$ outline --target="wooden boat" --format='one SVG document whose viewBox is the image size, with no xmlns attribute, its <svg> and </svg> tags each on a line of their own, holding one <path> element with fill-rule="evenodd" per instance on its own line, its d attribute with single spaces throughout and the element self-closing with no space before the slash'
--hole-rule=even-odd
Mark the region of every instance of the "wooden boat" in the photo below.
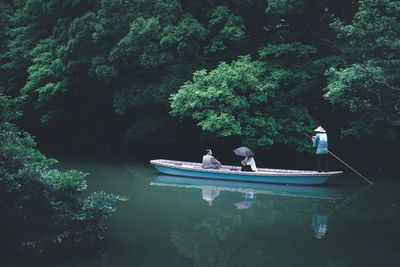
<svg viewBox="0 0 400 267">
<path fill-rule="evenodd" d="M 161 159 L 151 160 L 150 162 L 159 172 L 171 175 L 191 177 L 211 179 L 230 180 L 248 182 L 277 183 L 275 184 L 289 184 L 312 185 L 322 184 L 328 181 L 330 177 L 336 176 L 342 174 L 342 171 L 319 172 L 310 170 L 296 170 L 278 169 L 258 168 L 258 172 L 246 172 L 240 171 L 240 167 L 223 165 L 220 169 L 203 169 L 200 163 L 187 162 Z"/>
<path fill-rule="evenodd" d="M 333 200 L 337 200 L 342 198 L 342 194 L 330 187 L 293 185 L 272 184 L 264 183 L 253 183 L 237 181 L 229 181 L 192 178 L 166 175 L 162 175 L 157 177 L 154 181 L 149 184 L 159 186 L 165 186 L 185 188 L 207 189 L 219 191 L 226 191 L 244 193 L 275 195 L 280 196 L 298 197 Z"/>
</svg>

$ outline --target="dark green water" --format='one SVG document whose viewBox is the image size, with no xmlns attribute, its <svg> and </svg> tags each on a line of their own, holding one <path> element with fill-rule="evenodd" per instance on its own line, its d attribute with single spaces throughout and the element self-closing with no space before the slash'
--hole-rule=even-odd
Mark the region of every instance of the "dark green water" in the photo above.
<svg viewBox="0 0 400 267">
<path fill-rule="evenodd" d="M 262 187 L 254 188 L 233 183 L 201 184 L 201 180 L 181 181 L 175 178 L 161 176 L 148 165 L 118 162 L 114 164 L 101 164 L 65 163 L 64 167 L 77 168 L 90 173 L 88 184 L 90 190 L 102 190 L 127 196 L 130 200 L 119 205 L 118 211 L 108 223 L 111 235 L 100 251 L 77 256 L 71 255 L 67 261 L 59 262 L 55 259 L 51 266 L 220 266 L 369 266 L 400 266 L 400 177 L 393 177 L 389 180 L 380 179 L 375 186 L 365 187 L 368 183 L 348 173 L 337 179 L 330 185 L 323 187 Z"/>
</svg>

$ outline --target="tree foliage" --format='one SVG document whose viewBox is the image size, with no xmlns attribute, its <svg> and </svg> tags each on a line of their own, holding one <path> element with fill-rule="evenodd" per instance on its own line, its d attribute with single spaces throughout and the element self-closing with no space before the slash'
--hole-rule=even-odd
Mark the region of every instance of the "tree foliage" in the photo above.
<svg viewBox="0 0 400 267">
<path fill-rule="evenodd" d="M 38 252 L 56 247 L 64 247 L 75 243 L 89 244 L 104 238 L 106 233 L 106 228 L 102 221 L 114 212 L 116 202 L 126 198 L 120 196 L 98 192 L 92 193 L 87 199 L 80 198 L 80 193 L 86 189 L 85 173 L 75 170 L 61 171 L 51 167 L 56 161 L 45 156 L 36 149 L 36 143 L 28 133 L 19 130 L 10 121 L 18 116 L 18 111 L 14 110 L 16 100 L 0 95 L 0 209 L 2 216 L 0 223 L 5 241 L 9 243 L 9 247 L 27 250 L 31 252 Z"/>
<path fill-rule="evenodd" d="M 400 32 L 399 1 L 388 1 L 363 0 L 359 2 L 360 6 L 351 24 L 336 20 L 332 25 L 340 42 L 340 50 L 343 64 L 330 68 L 327 73 L 329 79 L 324 97 L 333 104 L 341 106 L 350 111 L 352 115 L 348 126 L 343 133 L 356 135 L 366 133 L 372 136 L 392 139 L 397 136 L 400 123 L 400 114 L 399 110 L 400 98 L 400 89 L 397 84 L 400 80 L 400 63 L 399 58 Z"/>
<path fill-rule="evenodd" d="M 84 125 L 92 132 L 98 131 L 91 114 L 106 114 L 112 111 L 121 118 L 123 137 L 128 143 L 146 140 L 165 142 L 177 139 L 180 123 L 169 116 L 171 94 L 175 96 L 180 88 L 188 88 L 193 77 L 201 75 L 212 78 L 215 90 L 219 91 L 224 80 L 234 91 L 230 97 L 239 102 L 245 97 L 237 93 L 241 81 L 245 83 L 246 100 L 251 109 L 248 118 L 237 119 L 237 106 L 222 116 L 217 110 L 213 118 L 200 123 L 205 130 L 221 129 L 217 136 L 239 135 L 255 146 L 268 147 L 279 139 L 277 132 L 288 128 L 286 143 L 300 142 L 299 132 L 310 128 L 316 120 L 338 124 L 346 128 L 344 134 L 366 134 L 391 138 L 398 134 L 397 50 L 398 46 L 398 1 L 390 0 L 378 1 L 308 0 L 205 1 L 163 0 L 137 1 L 63 1 L 15 0 L 2 2 L 0 9 L 0 81 L 7 95 L 20 96 L 26 112 L 37 114 L 45 125 L 68 123 L 66 127 L 73 128 L 77 125 Z M 243 81 L 223 73 L 219 79 L 213 71 L 229 71 L 229 67 L 239 72 L 258 67 L 252 81 Z M 319 114 L 318 109 L 326 106 L 324 101 L 343 108 L 346 119 L 338 122 L 333 107 L 327 114 Z M 303 126 L 287 123 L 283 118 L 303 122 Z M 267 101 L 255 90 L 268 90 Z M 192 90 L 203 90 L 193 80 Z M 226 89 L 222 87 L 218 94 L 227 94 Z M 248 55 L 252 58 L 246 63 L 242 59 Z M 265 126 L 270 132 L 260 133 Z"/>
<path fill-rule="evenodd" d="M 203 130 L 212 132 L 219 136 L 232 136 L 237 135 L 242 136 L 245 143 L 252 147 L 269 147 L 275 143 L 288 144 L 302 150 L 309 146 L 301 134 L 310 130 L 315 123 L 308 111 L 299 100 L 303 95 L 303 85 L 309 77 L 300 69 L 286 69 L 272 59 L 260 60 L 268 56 L 277 57 L 281 55 L 277 50 L 286 50 L 287 45 L 280 47 L 270 45 L 260 50 L 261 59 L 253 61 L 248 57 L 242 57 L 230 64 L 222 63 L 215 69 L 209 72 L 203 70 L 195 72 L 193 80 L 182 86 L 178 92 L 171 97 L 172 114 L 181 117 L 189 116 L 198 121 Z M 300 53 L 294 53 L 300 57 Z"/>
</svg>

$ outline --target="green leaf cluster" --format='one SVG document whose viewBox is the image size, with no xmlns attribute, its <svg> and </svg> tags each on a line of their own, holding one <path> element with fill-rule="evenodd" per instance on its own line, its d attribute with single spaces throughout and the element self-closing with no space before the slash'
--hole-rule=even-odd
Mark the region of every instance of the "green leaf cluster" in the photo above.
<svg viewBox="0 0 400 267">
<path fill-rule="evenodd" d="M 48 158 L 37 150 L 35 140 L 27 133 L 20 130 L 10 121 L 17 118 L 19 113 L 15 105 L 18 101 L 12 98 L 4 96 L 0 90 L 0 204 L 0 208 L 3 219 L 0 224 L 3 228 L 16 234 L 11 236 L 12 240 L 8 240 L 9 233 L 1 232 L 6 242 L 18 244 L 16 249 L 24 249 L 35 253 L 56 247 L 65 247 L 77 243 L 90 244 L 105 237 L 106 229 L 102 221 L 110 216 L 115 210 L 116 202 L 127 199 L 121 196 L 99 192 L 95 192 L 85 199 L 79 194 L 87 188 L 85 178 L 87 174 L 77 170 L 61 171 L 51 167 L 58 161 Z"/>
<path fill-rule="evenodd" d="M 399 56 L 400 40 L 400 23 L 398 10 L 399 2 L 395 1 L 361 0 L 359 8 L 351 24 L 347 24 L 339 19 L 330 24 L 335 30 L 340 41 L 340 50 L 343 63 L 327 70 L 328 83 L 325 89 L 324 98 L 334 105 L 342 107 L 351 113 L 348 124 L 342 133 L 354 135 L 367 134 L 379 138 L 392 139 L 397 137 L 400 120 L 399 106 L 400 100 L 400 90 L 398 86 L 400 66 Z"/>
<path fill-rule="evenodd" d="M 165 0 L 133 1 L 111 0 L 93 1 L 15 0 L 0 3 L 0 81 L 7 95 L 20 96 L 26 113 L 31 112 L 45 124 L 69 122 L 70 129 L 79 124 L 76 113 L 99 114 L 101 102 L 121 117 L 124 140 L 131 142 L 146 139 L 168 142 L 178 135 L 180 123 L 169 116 L 171 94 L 175 96 L 180 88 L 195 87 L 197 91 L 204 87 L 195 85 L 194 76 L 211 76 L 206 92 L 229 98 L 233 106 L 203 97 L 203 106 L 218 103 L 219 107 L 210 115 L 198 114 L 189 108 L 202 128 L 212 132 L 218 129 L 218 136 L 248 136 L 246 141 L 267 147 L 274 143 L 283 129 L 291 129 L 287 134 L 291 144 L 300 138 L 296 137 L 302 127 L 289 125 L 276 114 L 282 111 L 295 115 L 285 114 L 286 119 L 301 116 L 306 127 L 317 120 L 343 126 L 346 133 L 359 134 L 364 133 L 378 137 L 393 138 L 397 135 L 399 122 L 398 103 L 398 50 L 399 46 L 398 1 L 391 0 L 327 1 L 295 0 L 241 1 L 197 1 Z M 266 124 L 270 130 L 265 138 L 257 139 Z M 346 116 L 345 121 L 334 117 L 338 108 Z M 235 71 L 246 76 L 241 80 L 229 73 Z M 213 69 L 228 73 L 217 79 Z M 254 59 L 245 64 L 241 58 L 248 54 Z M 94 134 L 97 129 L 94 123 L 86 125 Z M 238 113 L 248 109 L 250 114 L 239 118 Z M 318 109 L 328 110 L 326 114 L 319 114 Z M 227 111 L 222 112 L 222 106 L 227 107 Z M 154 119 L 162 122 L 157 126 Z M 334 104 L 328 109 L 326 103 Z"/>
<path fill-rule="evenodd" d="M 287 69 L 274 62 L 266 62 L 259 60 L 253 60 L 248 56 L 238 59 L 230 64 L 222 63 L 215 69 L 208 72 L 204 70 L 195 72 L 193 80 L 185 83 L 176 94 L 171 95 L 171 114 L 182 118 L 187 117 L 194 119 L 203 130 L 211 132 L 220 137 L 233 136 L 242 136 L 244 143 L 254 148 L 259 147 L 267 148 L 275 143 L 288 144 L 294 146 L 300 150 L 306 149 L 307 144 L 301 134 L 310 129 L 315 122 L 306 108 L 302 107 L 298 98 L 302 91 L 293 84 L 298 83 L 304 83 L 308 78 L 301 70 Z M 260 54 L 264 56 L 272 47 L 261 49 Z"/>
</svg>

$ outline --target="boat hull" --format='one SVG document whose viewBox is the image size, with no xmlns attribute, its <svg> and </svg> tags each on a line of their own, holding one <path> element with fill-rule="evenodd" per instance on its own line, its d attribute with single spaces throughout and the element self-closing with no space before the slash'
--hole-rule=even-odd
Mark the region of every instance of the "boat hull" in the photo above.
<svg viewBox="0 0 400 267">
<path fill-rule="evenodd" d="M 174 164 L 173 161 L 161 160 L 152 160 L 151 163 L 159 172 L 170 175 L 210 179 L 229 180 L 233 181 L 256 182 L 266 183 L 285 184 L 314 185 L 322 184 L 327 182 L 331 176 L 340 174 L 342 172 L 334 172 L 320 173 L 313 171 L 305 171 L 277 170 L 253 172 L 243 172 L 236 170 L 238 169 L 233 170 L 226 167 L 219 170 L 207 169 L 199 168 L 198 164 L 192 163 L 187 163 L 185 168 L 185 163 L 179 162 Z"/>
</svg>

